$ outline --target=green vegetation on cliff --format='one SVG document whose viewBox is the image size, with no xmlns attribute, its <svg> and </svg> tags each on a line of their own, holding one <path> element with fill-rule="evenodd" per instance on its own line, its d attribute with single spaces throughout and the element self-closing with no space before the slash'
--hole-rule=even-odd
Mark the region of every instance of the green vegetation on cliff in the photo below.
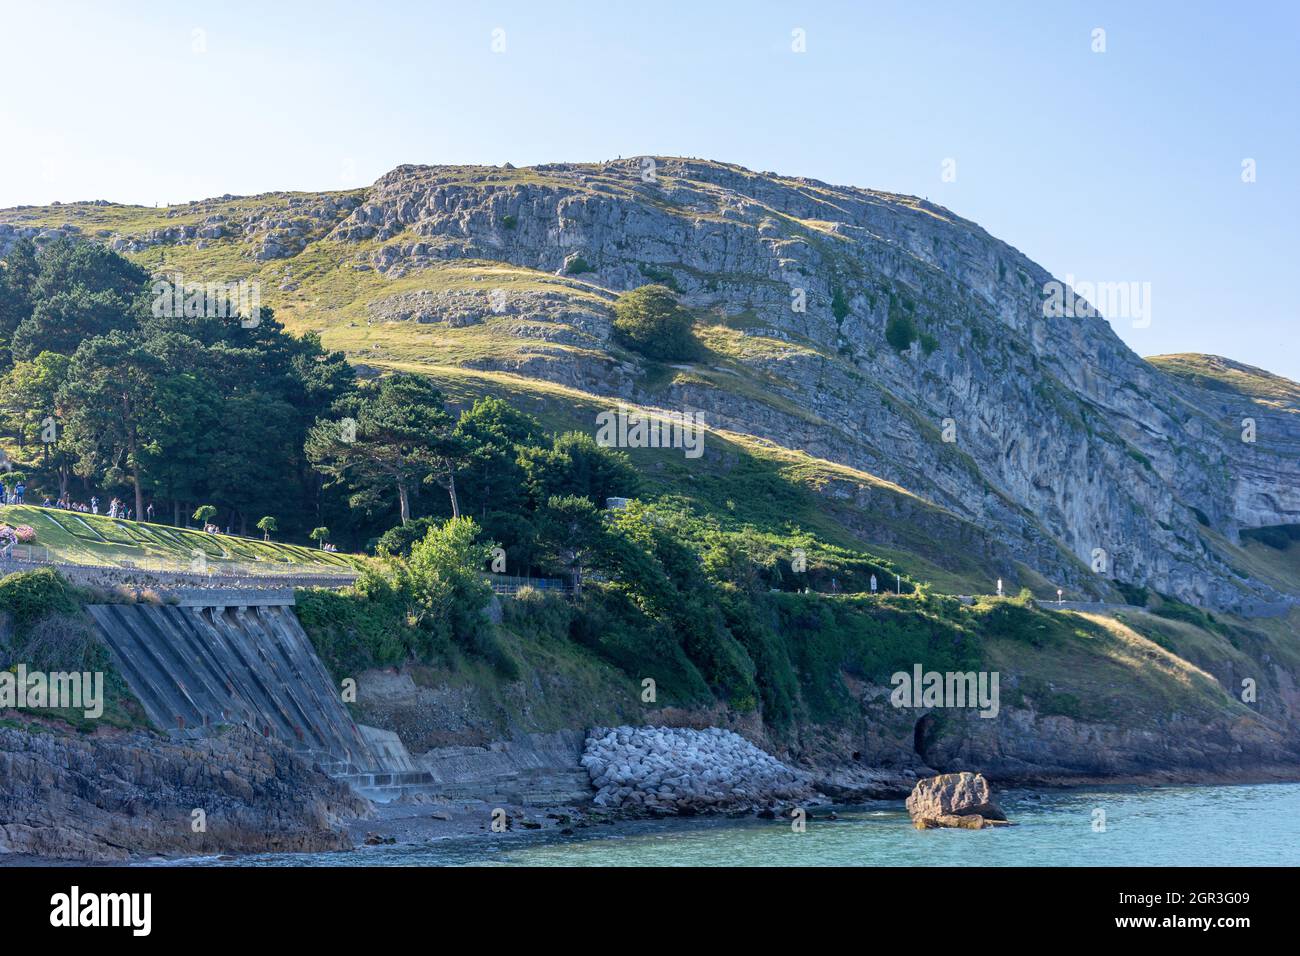
<svg viewBox="0 0 1300 956">
<path fill-rule="evenodd" d="M 28 674 L 82 673 L 103 674 L 103 713 L 99 718 L 86 718 L 84 708 L 42 708 L 31 713 L 62 721 L 87 732 L 101 723 L 124 727 L 143 726 L 146 722 L 141 708 L 112 663 L 107 647 L 98 637 L 84 609 L 86 602 L 115 599 L 113 595 L 91 594 L 70 585 L 63 577 L 48 568 L 0 576 L 0 669 L 16 674 L 21 664 Z"/>
</svg>

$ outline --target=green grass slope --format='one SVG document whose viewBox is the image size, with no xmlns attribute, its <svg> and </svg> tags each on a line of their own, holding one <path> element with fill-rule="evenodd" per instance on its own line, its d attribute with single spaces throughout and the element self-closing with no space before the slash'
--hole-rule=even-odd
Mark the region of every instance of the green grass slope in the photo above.
<svg viewBox="0 0 1300 956">
<path fill-rule="evenodd" d="M 986 593 L 994 591 L 997 571 L 973 556 L 973 549 L 952 548 L 955 533 L 990 550 L 997 546 L 979 529 L 950 512 L 873 475 L 735 432 L 710 428 L 706 434 L 703 457 L 687 460 L 680 449 L 625 449 L 646 482 L 644 497 L 670 496 L 699 515 L 713 517 L 723 529 L 736 530 L 746 526 L 771 537 L 774 548 L 808 545 L 812 541 L 877 557 L 897 567 L 904 578 L 950 593 Z M 609 400 L 571 387 L 509 373 L 477 371 L 422 362 L 376 362 L 380 368 L 417 372 L 430 376 L 454 403 L 464 406 L 487 394 L 501 398 L 538 418 L 549 430 L 595 432 L 595 414 L 610 408 Z M 1024 583 L 1049 593 L 1047 585 L 1025 574 Z"/>
<path fill-rule="evenodd" d="M 1235 394 L 1269 406 L 1300 410 L 1300 384 L 1258 368 L 1215 355 L 1192 353 L 1181 353 L 1146 357 L 1147 361 L 1163 371 L 1197 386 L 1214 391 Z"/>
<path fill-rule="evenodd" d="M 13 527 L 28 525 L 37 533 L 32 546 L 38 556 L 61 562 L 105 566 L 134 566 L 165 570 L 187 570 L 199 554 L 213 573 L 247 569 L 261 573 L 343 573 L 356 570 L 361 561 L 353 556 L 331 553 L 297 545 L 224 535 L 216 535 L 159 524 L 113 519 L 103 516 L 26 505 L 20 506 L 0 506 L 0 521 Z M 27 546 L 19 545 L 20 555 Z"/>
</svg>

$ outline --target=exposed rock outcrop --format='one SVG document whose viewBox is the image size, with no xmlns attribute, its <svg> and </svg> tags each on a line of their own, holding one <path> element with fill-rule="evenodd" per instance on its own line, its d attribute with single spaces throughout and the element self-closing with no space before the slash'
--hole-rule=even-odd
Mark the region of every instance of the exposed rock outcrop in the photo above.
<svg viewBox="0 0 1300 956">
<path fill-rule="evenodd" d="M 946 828 L 980 829 L 992 825 L 1004 825 L 1008 822 L 1005 814 L 994 800 L 991 788 L 982 774 L 966 772 L 939 775 L 919 781 L 906 801 L 906 807 L 917 829 Z"/>
<path fill-rule="evenodd" d="M 172 742 L 144 732 L 81 735 L 33 724 L 26 728 L 0 727 L 0 852 L 92 861 L 118 861 L 155 854 L 182 856 L 279 851 L 315 852 L 350 848 L 352 842 L 340 828 L 346 820 L 371 813 L 369 805 L 346 787 L 303 763 L 286 746 L 243 729 L 233 729 L 221 736 L 187 743 Z"/>
<path fill-rule="evenodd" d="M 648 181 L 642 159 L 594 165 L 553 164 L 521 174 L 500 169 L 403 166 L 382 177 L 330 237 L 345 242 L 394 238 L 371 255 L 373 267 L 392 276 L 454 260 L 491 260 L 561 276 L 581 261 L 583 282 L 618 292 L 653 280 L 670 282 L 699 313 L 743 318 L 741 336 L 791 342 L 790 348 L 756 351 L 745 359 L 772 401 L 685 378 L 663 393 L 642 395 L 636 371 L 578 356 L 502 355 L 476 365 L 551 379 L 595 392 L 704 411 L 706 421 L 868 470 L 900 484 L 995 533 L 1019 559 L 1074 590 L 1106 595 L 1112 577 L 1202 603 L 1252 612 L 1283 600 L 1270 586 L 1240 577 L 1200 534 L 1204 525 L 1234 537 L 1239 527 L 1300 520 L 1300 470 L 1287 452 L 1300 436 L 1295 414 L 1225 394 L 1213 402 L 1133 355 L 1099 315 L 1045 318 L 1043 304 L 1052 276 L 1025 256 L 942 207 L 910 197 L 753 172 L 721 163 L 659 158 Z M 1236 433 L 1244 416 L 1259 419 L 1260 442 L 1246 445 Z M 907 331 L 912 344 L 901 349 L 885 341 L 890 326 Z M 791 293 L 805 292 L 807 311 L 791 310 Z M 949 445 L 934 438 L 946 420 L 953 424 Z M 1010 561 L 989 573 L 1018 579 Z M 1100 561 L 1100 575 L 1082 570 Z"/>
</svg>

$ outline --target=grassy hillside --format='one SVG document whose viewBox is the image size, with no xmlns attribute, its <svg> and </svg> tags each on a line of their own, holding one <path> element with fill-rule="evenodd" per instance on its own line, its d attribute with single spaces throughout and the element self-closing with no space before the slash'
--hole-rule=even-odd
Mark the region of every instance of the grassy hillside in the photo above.
<svg viewBox="0 0 1300 956">
<path fill-rule="evenodd" d="M 646 480 L 646 497 L 671 496 L 697 513 L 714 517 L 723 528 L 736 529 L 747 525 L 783 539 L 804 534 L 828 545 L 871 554 L 897 566 L 904 577 L 948 593 L 987 593 L 993 591 L 999 571 L 974 557 L 971 550 L 950 547 L 955 528 L 994 549 L 995 545 L 975 526 L 898 486 L 867 473 L 733 431 L 709 429 L 701 459 L 686 459 L 679 449 L 624 449 Z M 481 396 L 497 396 L 536 417 L 551 431 L 595 431 L 596 414 L 609 408 L 609 401 L 567 386 L 508 373 L 442 367 L 426 362 L 378 362 L 378 367 L 428 374 L 453 402 L 465 407 Z M 1044 597 L 1054 590 L 1024 574 L 1024 585 L 1040 584 Z"/>
<path fill-rule="evenodd" d="M 53 560 L 79 564 L 124 566 L 129 564 L 168 570 L 188 570 L 196 553 L 202 554 L 210 570 L 218 573 L 240 566 L 266 573 L 311 573 L 354 571 L 360 562 L 356 558 L 295 545 L 224 535 L 214 535 L 160 524 L 112 519 L 107 517 L 26 505 L 22 506 L 0 506 L 0 521 L 12 526 L 29 525 L 37 534 L 33 547 L 41 554 L 47 552 Z"/>
<path fill-rule="evenodd" d="M 1239 395 L 1269 406 L 1300 410 L 1300 385 L 1282 377 L 1261 369 L 1215 355 L 1190 353 L 1149 356 L 1147 361 L 1164 371 L 1198 386 L 1215 391 Z"/>
</svg>

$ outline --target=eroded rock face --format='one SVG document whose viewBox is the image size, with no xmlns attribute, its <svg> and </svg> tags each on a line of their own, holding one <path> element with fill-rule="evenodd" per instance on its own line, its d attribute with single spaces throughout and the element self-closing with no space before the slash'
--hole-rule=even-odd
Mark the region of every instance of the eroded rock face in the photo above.
<svg viewBox="0 0 1300 956">
<path fill-rule="evenodd" d="M 88 736 L 44 728 L 21 729 L 0 726 L 0 852 L 89 861 L 118 861 L 157 854 L 180 856 L 277 851 L 308 852 L 349 849 L 351 842 L 339 826 L 346 820 L 371 813 L 369 805 L 346 786 L 305 765 L 283 745 L 244 729 L 190 743 L 171 742 L 143 732 Z M 202 811 L 203 829 L 196 831 L 197 810 Z"/>
<path fill-rule="evenodd" d="M 705 421 L 870 471 L 949 509 L 1009 545 L 1010 555 L 990 555 L 990 576 L 1019 580 L 1014 561 L 1026 563 L 1071 591 L 1114 599 L 1110 578 L 1141 584 L 1195 603 L 1249 612 L 1278 609 L 1289 599 L 1262 582 L 1243 578 L 1200 532 L 1205 525 L 1233 539 L 1240 527 L 1300 522 L 1300 414 L 1194 388 L 1141 360 L 1096 315 L 1049 319 L 1042 308 L 1052 276 L 1027 257 L 946 209 L 919 199 L 692 160 L 658 159 L 648 180 L 641 158 L 598 164 L 556 164 L 523 171 L 475 167 L 401 166 L 378 180 L 329 238 L 385 242 L 370 255 L 373 268 L 392 276 L 455 259 L 491 260 L 567 277 L 580 262 L 582 282 L 615 293 L 652 281 L 669 281 L 698 313 L 744 318 L 740 335 L 790 345 L 756 350 L 745 359 L 775 403 L 685 378 L 654 394 L 645 393 L 636 370 L 585 357 L 505 354 L 476 365 L 540 377 L 608 396 L 704 411 Z M 895 322 L 915 327 L 910 347 L 899 350 L 885 338 Z M 1260 440 L 1247 446 L 1238 435 L 1243 417 L 1258 419 Z M 793 290 L 804 293 L 805 310 L 791 308 Z M 935 438 L 950 420 L 952 442 Z M 519 336 L 532 336 L 534 324 L 520 322 Z"/>
<path fill-rule="evenodd" d="M 919 780 L 906 801 L 906 806 L 915 826 L 919 829 L 947 827 L 975 829 L 1007 822 L 1005 814 L 993 799 L 991 787 L 981 773 L 959 772 Z"/>
<path fill-rule="evenodd" d="M 586 741 L 582 762 L 598 792 L 593 801 L 597 806 L 682 813 L 756 809 L 811 800 L 815 795 L 809 779 L 732 732 L 714 727 L 704 730 L 660 727 L 625 727 L 592 729 Z"/>
</svg>

